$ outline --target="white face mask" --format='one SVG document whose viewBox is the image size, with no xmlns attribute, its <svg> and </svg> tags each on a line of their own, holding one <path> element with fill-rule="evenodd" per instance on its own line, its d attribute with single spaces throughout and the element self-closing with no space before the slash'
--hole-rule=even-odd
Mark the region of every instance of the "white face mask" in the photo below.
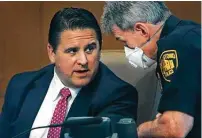
<svg viewBox="0 0 202 138">
<path fill-rule="evenodd" d="M 135 67 L 135 68 L 140 67 L 144 69 L 148 68 L 154 64 L 155 62 L 156 64 L 156 61 L 148 57 L 144 54 L 142 49 L 137 47 L 134 48 L 136 49 L 131 49 L 125 46 L 124 48 L 126 57 L 131 65 Z"/>
<path fill-rule="evenodd" d="M 163 23 L 163 25 L 161 25 L 157 31 L 144 43 L 138 46 L 138 48 L 136 45 L 135 49 L 131 49 L 126 46 L 124 46 L 125 53 L 126 57 L 129 61 L 130 64 L 135 67 L 135 68 L 140 67 L 144 69 L 151 67 L 155 62 L 156 64 L 156 61 L 148 57 L 144 54 L 142 49 L 139 47 L 142 47 L 150 41 L 151 41 L 151 38 L 152 40 L 154 36 L 159 32 L 162 27 L 163 27 L 165 23 Z"/>
</svg>

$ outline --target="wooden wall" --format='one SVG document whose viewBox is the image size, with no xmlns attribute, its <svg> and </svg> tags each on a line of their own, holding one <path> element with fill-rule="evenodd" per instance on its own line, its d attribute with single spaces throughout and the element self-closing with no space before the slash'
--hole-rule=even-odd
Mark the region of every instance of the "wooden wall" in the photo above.
<svg viewBox="0 0 202 138">
<path fill-rule="evenodd" d="M 8 82 L 13 75 L 20 72 L 36 69 L 41 67 L 49 63 L 47 56 L 46 50 L 47 38 L 48 30 L 50 21 L 55 12 L 64 7 L 80 7 L 85 8 L 93 12 L 99 22 L 102 13 L 104 2 L 98 2 L 93 1 L 89 2 L 80 2 L 68 1 L 66 2 L 0 2 L 0 110 L 3 102 L 3 98 L 6 87 Z M 199 23 L 201 22 L 201 2 L 193 2 L 167 2 L 166 3 L 173 13 L 183 19 L 188 19 L 193 20 Z M 122 49 L 122 45 L 118 42 L 111 36 L 104 35 L 103 49 Z"/>
</svg>

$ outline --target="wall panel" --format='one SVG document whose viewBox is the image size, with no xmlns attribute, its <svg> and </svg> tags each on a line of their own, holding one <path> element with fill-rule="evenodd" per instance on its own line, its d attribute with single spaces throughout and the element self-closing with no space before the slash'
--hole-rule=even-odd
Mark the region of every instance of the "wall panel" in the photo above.
<svg viewBox="0 0 202 138">
<path fill-rule="evenodd" d="M 201 1 L 167 1 L 165 2 L 166 4 L 170 9 L 173 14 L 181 18 L 182 19 L 188 20 L 192 20 L 198 23 L 201 23 Z"/>
<path fill-rule="evenodd" d="M 92 2 L 94 1 L 88 2 L 79 2 L 68 1 L 64 2 L 44 2 L 44 11 L 42 17 L 43 15 L 43 19 L 44 37 L 44 44 L 48 43 L 47 42 L 47 37 L 49 26 L 51 19 L 56 12 L 62 8 L 69 7 L 77 7 L 84 8 L 90 11 L 95 15 L 96 19 L 100 22 L 100 18 L 102 14 L 104 3 L 105 2 Z M 103 35 L 103 49 L 121 49 L 122 47 L 123 46 L 112 37 L 114 36 L 109 36 Z"/>
<path fill-rule="evenodd" d="M 0 84 L 1 82 L 0 89 L 0 95 L 3 96 L 6 87 L 8 82 L 12 75 L 25 70 L 31 70 L 37 68 L 38 64 L 40 60 L 40 56 L 38 55 L 41 45 L 40 26 L 40 13 L 39 9 L 40 5 L 40 2 L 0 2 L 0 18 L 1 20 L 0 25 L 1 29 L 0 38 L 0 50 L 1 48 L 0 57 L 0 66 L 1 64 L 0 71 Z"/>
</svg>

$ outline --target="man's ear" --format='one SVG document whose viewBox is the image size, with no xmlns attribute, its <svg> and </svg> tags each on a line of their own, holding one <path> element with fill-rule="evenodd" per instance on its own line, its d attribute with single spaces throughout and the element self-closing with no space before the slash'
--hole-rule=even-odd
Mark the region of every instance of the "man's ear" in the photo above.
<svg viewBox="0 0 202 138">
<path fill-rule="evenodd" d="M 148 26 L 144 23 L 139 22 L 135 24 L 134 27 L 134 31 L 135 31 L 139 34 L 144 37 L 148 37 L 149 39 L 150 35 L 149 29 Z"/>
<path fill-rule="evenodd" d="M 55 53 L 52 46 L 48 43 L 47 45 L 47 49 L 49 60 L 52 62 L 50 63 L 55 63 Z"/>
</svg>

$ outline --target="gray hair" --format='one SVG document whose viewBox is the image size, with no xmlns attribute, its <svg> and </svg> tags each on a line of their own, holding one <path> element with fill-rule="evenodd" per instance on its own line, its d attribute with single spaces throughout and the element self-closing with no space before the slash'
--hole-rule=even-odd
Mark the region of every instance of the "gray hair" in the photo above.
<svg viewBox="0 0 202 138">
<path fill-rule="evenodd" d="M 111 33 L 113 25 L 117 25 L 120 29 L 125 30 L 133 30 L 134 25 L 138 22 L 143 22 L 147 23 L 156 24 L 163 22 L 171 15 L 170 11 L 164 3 L 165 2 L 151 1 L 109 1 L 105 3 L 104 10 L 103 14 L 101 18 L 101 24 L 103 31 L 107 33 Z"/>
</svg>

